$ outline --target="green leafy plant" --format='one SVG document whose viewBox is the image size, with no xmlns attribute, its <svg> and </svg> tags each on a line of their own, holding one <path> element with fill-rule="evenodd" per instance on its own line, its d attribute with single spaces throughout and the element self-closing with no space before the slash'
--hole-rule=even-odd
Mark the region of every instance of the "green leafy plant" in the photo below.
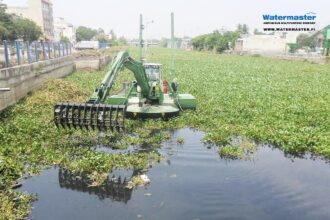
<svg viewBox="0 0 330 220">
<path fill-rule="evenodd" d="M 163 140 L 169 140 L 169 134 L 161 130 L 190 127 L 205 131 L 204 141 L 219 146 L 219 154 L 240 157 L 241 153 L 252 153 L 255 149 L 249 142 L 231 145 L 230 140 L 234 135 L 272 143 L 286 153 L 301 154 L 308 152 L 330 159 L 330 95 L 329 91 L 330 85 L 329 65 L 315 65 L 304 62 L 284 61 L 261 57 L 221 55 L 176 50 L 176 76 L 180 92 L 193 94 L 197 100 L 197 111 L 187 110 L 169 121 L 155 120 L 136 121 L 126 120 L 127 135 L 110 134 L 105 137 L 98 137 L 97 133 L 56 129 L 53 124 L 53 104 L 59 101 L 84 102 L 105 75 L 104 71 L 92 72 L 77 72 L 63 79 L 52 80 L 46 83 L 42 89 L 33 93 L 21 102 L 1 113 L 0 120 L 0 219 L 20 219 L 28 214 L 32 195 L 14 193 L 11 189 L 23 175 L 35 174 L 46 166 L 59 165 L 77 173 L 82 172 L 87 173 L 94 184 L 99 184 L 111 169 L 135 167 L 142 170 L 150 163 L 159 161 L 162 157 L 156 151 Z M 163 63 L 163 76 L 169 81 L 174 80 L 170 76 L 171 50 L 150 47 L 148 56 L 151 62 Z M 133 145 L 147 144 L 151 146 L 151 152 L 112 154 L 96 152 L 94 147 L 101 143 L 108 147 L 121 149 Z M 135 79 L 128 71 L 124 71 L 118 76 L 114 90 L 119 91 L 123 81 Z M 137 49 L 128 49 L 133 56 L 137 56 Z M 156 130 L 161 132 L 152 133 Z"/>
</svg>

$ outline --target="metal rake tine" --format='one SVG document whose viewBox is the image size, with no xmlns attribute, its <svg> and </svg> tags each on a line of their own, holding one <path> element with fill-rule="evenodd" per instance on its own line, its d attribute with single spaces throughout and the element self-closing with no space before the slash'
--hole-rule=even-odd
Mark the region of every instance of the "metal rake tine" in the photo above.
<svg viewBox="0 0 330 220">
<path fill-rule="evenodd" d="M 118 119 L 118 115 L 119 111 L 118 113 L 119 106 L 117 106 L 116 111 L 116 118 L 115 122 L 116 124 L 116 130 L 119 131 L 120 127 L 119 126 Z"/>
<path fill-rule="evenodd" d="M 86 129 L 88 130 L 88 125 L 86 117 L 87 117 L 87 104 L 85 104 L 84 107 L 84 115 L 83 124 L 84 124 Z"/>
<path fill-rule="evenodd" d="M 93 103 L 90 109 L 90 126 L 92 129 L 93 131 L 94 129 L 94 123 L 93 125 L 94 121 L 94 115 L 93 108 L 94 110 L 94 105 Z"/>
<path fill-rule="evenodd" d="M 109 124 L 111 131 L 113 131 L 112 120 L 112 106 L 110 106 L 109 109 Z"/>
<path fill-rule="evenodd" d="M 76 129 L 75 118 L 75 106 L 76 108 L 75 103 L 72 104 L 71 118 L 71 122 L 74 129 Z"/>
<path fill-rule="evenodd" d="M 98 130 L 100 131 L 99 115 L 99 112 L 100 104 L 97 105 L 96 118 L 96 125 Z"/>
<path fill-rule="evenodd" d="M 107 130 L 105 119 L 106 119 L 106 107 L 104 104 L 103 109 L 103 117 L 102 126 L 105 131 Z"/>
<path fill-rule="evenodd" d="M 65 118 L 66 125 L 67 125 L 70 130 L 71 128 L 71 127 L 69 123 L 69 111 L 71 110 L 70 105 L 71 104 L 67 103 L 66 113 Z"/>
<path fill-rule="evenodd" d="M 126 110 L 124 106 L 122 114 L 122 127 L 123 131 L 125 127 L 124 120 L 125 122 L 125 110 Z"/>
<path fill-rule="evenodd" d="M 58 128 L 57 117 L 56 112 L 58 107 L 57 103 L 54 107 L 53 118 L 54 116 L 54 123 L 57 128 Z"/>
<path fill-rule="evenodd" d="M 82 125 L 81 122 L 82 124 L 81 117 L 81 108 L 82 104 L 79 104 L 78 109 L 78 124 L 81 130 L 82 129 Z"/>
<path fill-rule="evenodd" d="M 59 128 L 59 124 L 60 122 L 59 118 L 62 110 L 62 106 L 61 103 L 58 103 L 54 108 L 54 122 L 57 128 Z M 59 112 L 56 111 L 58 110 Z"/>
<path fill-rule="evenodd" d="M 65 128 L 65 124 L 64 121 L 66 120 L 65 117 L 67 113 L 66 114 L 67 110 L 67 104 L 65 103 L 63 103 L 63 109 L 60 114 L 60 123 L 63 128 Z"/>
</svg>

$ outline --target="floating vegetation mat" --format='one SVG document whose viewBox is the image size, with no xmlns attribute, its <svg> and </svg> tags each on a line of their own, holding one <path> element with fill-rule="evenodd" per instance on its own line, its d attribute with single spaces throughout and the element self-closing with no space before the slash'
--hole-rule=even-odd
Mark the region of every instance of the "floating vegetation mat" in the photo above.
<svg viewBox="0 0 330 220">
<path fill-rule="evenodd" d="M 33 93 L 19 103 L 1 113 L 0 124 L 0 219 L 22 219 L 28 214 L 33 196 L 12 191 L 24 177 L 36 174 L 45 167 L 55 165 L 62 167 L 74 173 L 84 173 L 91 178 L 94 185 L 101 184 L 113 168 L 126 168 L 143 169 L 153 162 L 162 159 L 157 150 L 162 141 L 170 138 L 166 130 L 184 127 L 189 127 L 203 130 L 206 134 L 204 142 L 218 145 L 220 155 L 232 158 L 242 158 L 242 154 L 250 153 L 256 148 L 245 144 L 232 145 L 230 141 L 233 136 L 250 138 L 257 141 L 270 142 L 289 154 L 303 154 L 307 152 L 330 159 L 330 67 L 326 65 L 316 65 L 303 62 L 283 61 L 260 57 L 246 57 L 182 51 L 176 51 L 176 76 L 180 92 L 193 94 L 197 99 L 197 110 L 181 112 L 181 116 L 167 121 L 158 120 L 134 121 L 126 120 L 126 134 L 112 133 L 100 134 L 96 132 L 88 132 L 56 129 L 53 123 L 53 105 L 59 101 L 82 102 L 86 100 L 104 76 L 104 71 L 90 73 L 86 72 L 77 72 L 63 79 L 49 80 L 41 89 Z M 153 48 L 148 50 L 148 61 L 162 63 L 164 76 L 169 80 L 170 50 Z M 147 151 L 141 151 L 113 154 L 95 151 L 95 147 L 100 145 L 114 149 L 124 149 L 130 146 L 150 146 Z M 118 78 L 114 90 L 119 90 L 124 80 L 133 79 L 133 75 L 125 70 Z M 133 57 L 137 54 L 135 50 L 129 50 Z M 177 143 L 184 143 L 184 139 L 178 138 Z"/>
</svg>

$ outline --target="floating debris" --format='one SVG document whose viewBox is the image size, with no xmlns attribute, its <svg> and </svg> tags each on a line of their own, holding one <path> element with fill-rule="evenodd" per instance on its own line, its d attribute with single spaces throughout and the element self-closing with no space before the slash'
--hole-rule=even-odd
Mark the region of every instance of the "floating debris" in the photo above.
<svg viewBox="0 0 330 220">
<path fill-rule="evenodd" d="M 172 178 L 176 178 L 178 176 L 175 174 L 173 174 L 168 177 Z"/>
<path fill-rule="evenodd" d="M 150 180 L 147 175 L 143 174 L 141 175 L 135 176 L 134 175 L 128 183 L 126 187 L 129 189 L 131 189 L 137 186 L 144 186 L 150 183 Z"/>
<path fill-rule="evenodd" d="M 182 137 L 178 137 L 176 140 L 177 143 L 180 144 L 184 144 L 184 138 Z"/>
</svg>

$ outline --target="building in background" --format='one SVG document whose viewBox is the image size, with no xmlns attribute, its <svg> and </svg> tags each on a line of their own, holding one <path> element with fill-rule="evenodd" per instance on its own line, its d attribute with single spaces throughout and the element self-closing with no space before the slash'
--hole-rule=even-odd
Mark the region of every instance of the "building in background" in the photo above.
<svg viewBox="0 0 330 220">
<path fill-rule="evenodd" d="M 181 42 L 180 49 L 188 50 L 192 50 L 193 49 L 191 41 L 191 38 L 189 37 L 183 37 Z"/>
<path fill-rule="evenodd" d="M 7 11 L 7 13 L 12 14 L 25 18 L 27 18 L 33 21 L 39 26 L 40 26 L 45 36 L 46 40 L 53 40 L 54 36 L 53 12 L 53 5 L 51 1 L 49 0 L 28 0 L 27 2 L 27 6 L 21 7 L 8 6 Z"/>
<path fill-rule="evenodd" d="M 76 30 L 74 26 L 63 18 L 61 17 L 59 17 L 54 19 L 54 40 L 56 41 L 60 41 L 62 37 L 63 37 L 67 38 L 70 42 L 74 44 L 76 41 Z"/>
<path fill-rule="evenodd" d="M 288 52 L 289 49 L 288 44 L 292 43 L 296 43 L 296 33 L 290 34 L 292 33 L 277 32 L 271 35 L 244 35 L 240 38 L 236 40 L 235 45 L 234 52 L 241 54 L 252 54 L 273 55 L 284 54 Z"/>
</svg>

